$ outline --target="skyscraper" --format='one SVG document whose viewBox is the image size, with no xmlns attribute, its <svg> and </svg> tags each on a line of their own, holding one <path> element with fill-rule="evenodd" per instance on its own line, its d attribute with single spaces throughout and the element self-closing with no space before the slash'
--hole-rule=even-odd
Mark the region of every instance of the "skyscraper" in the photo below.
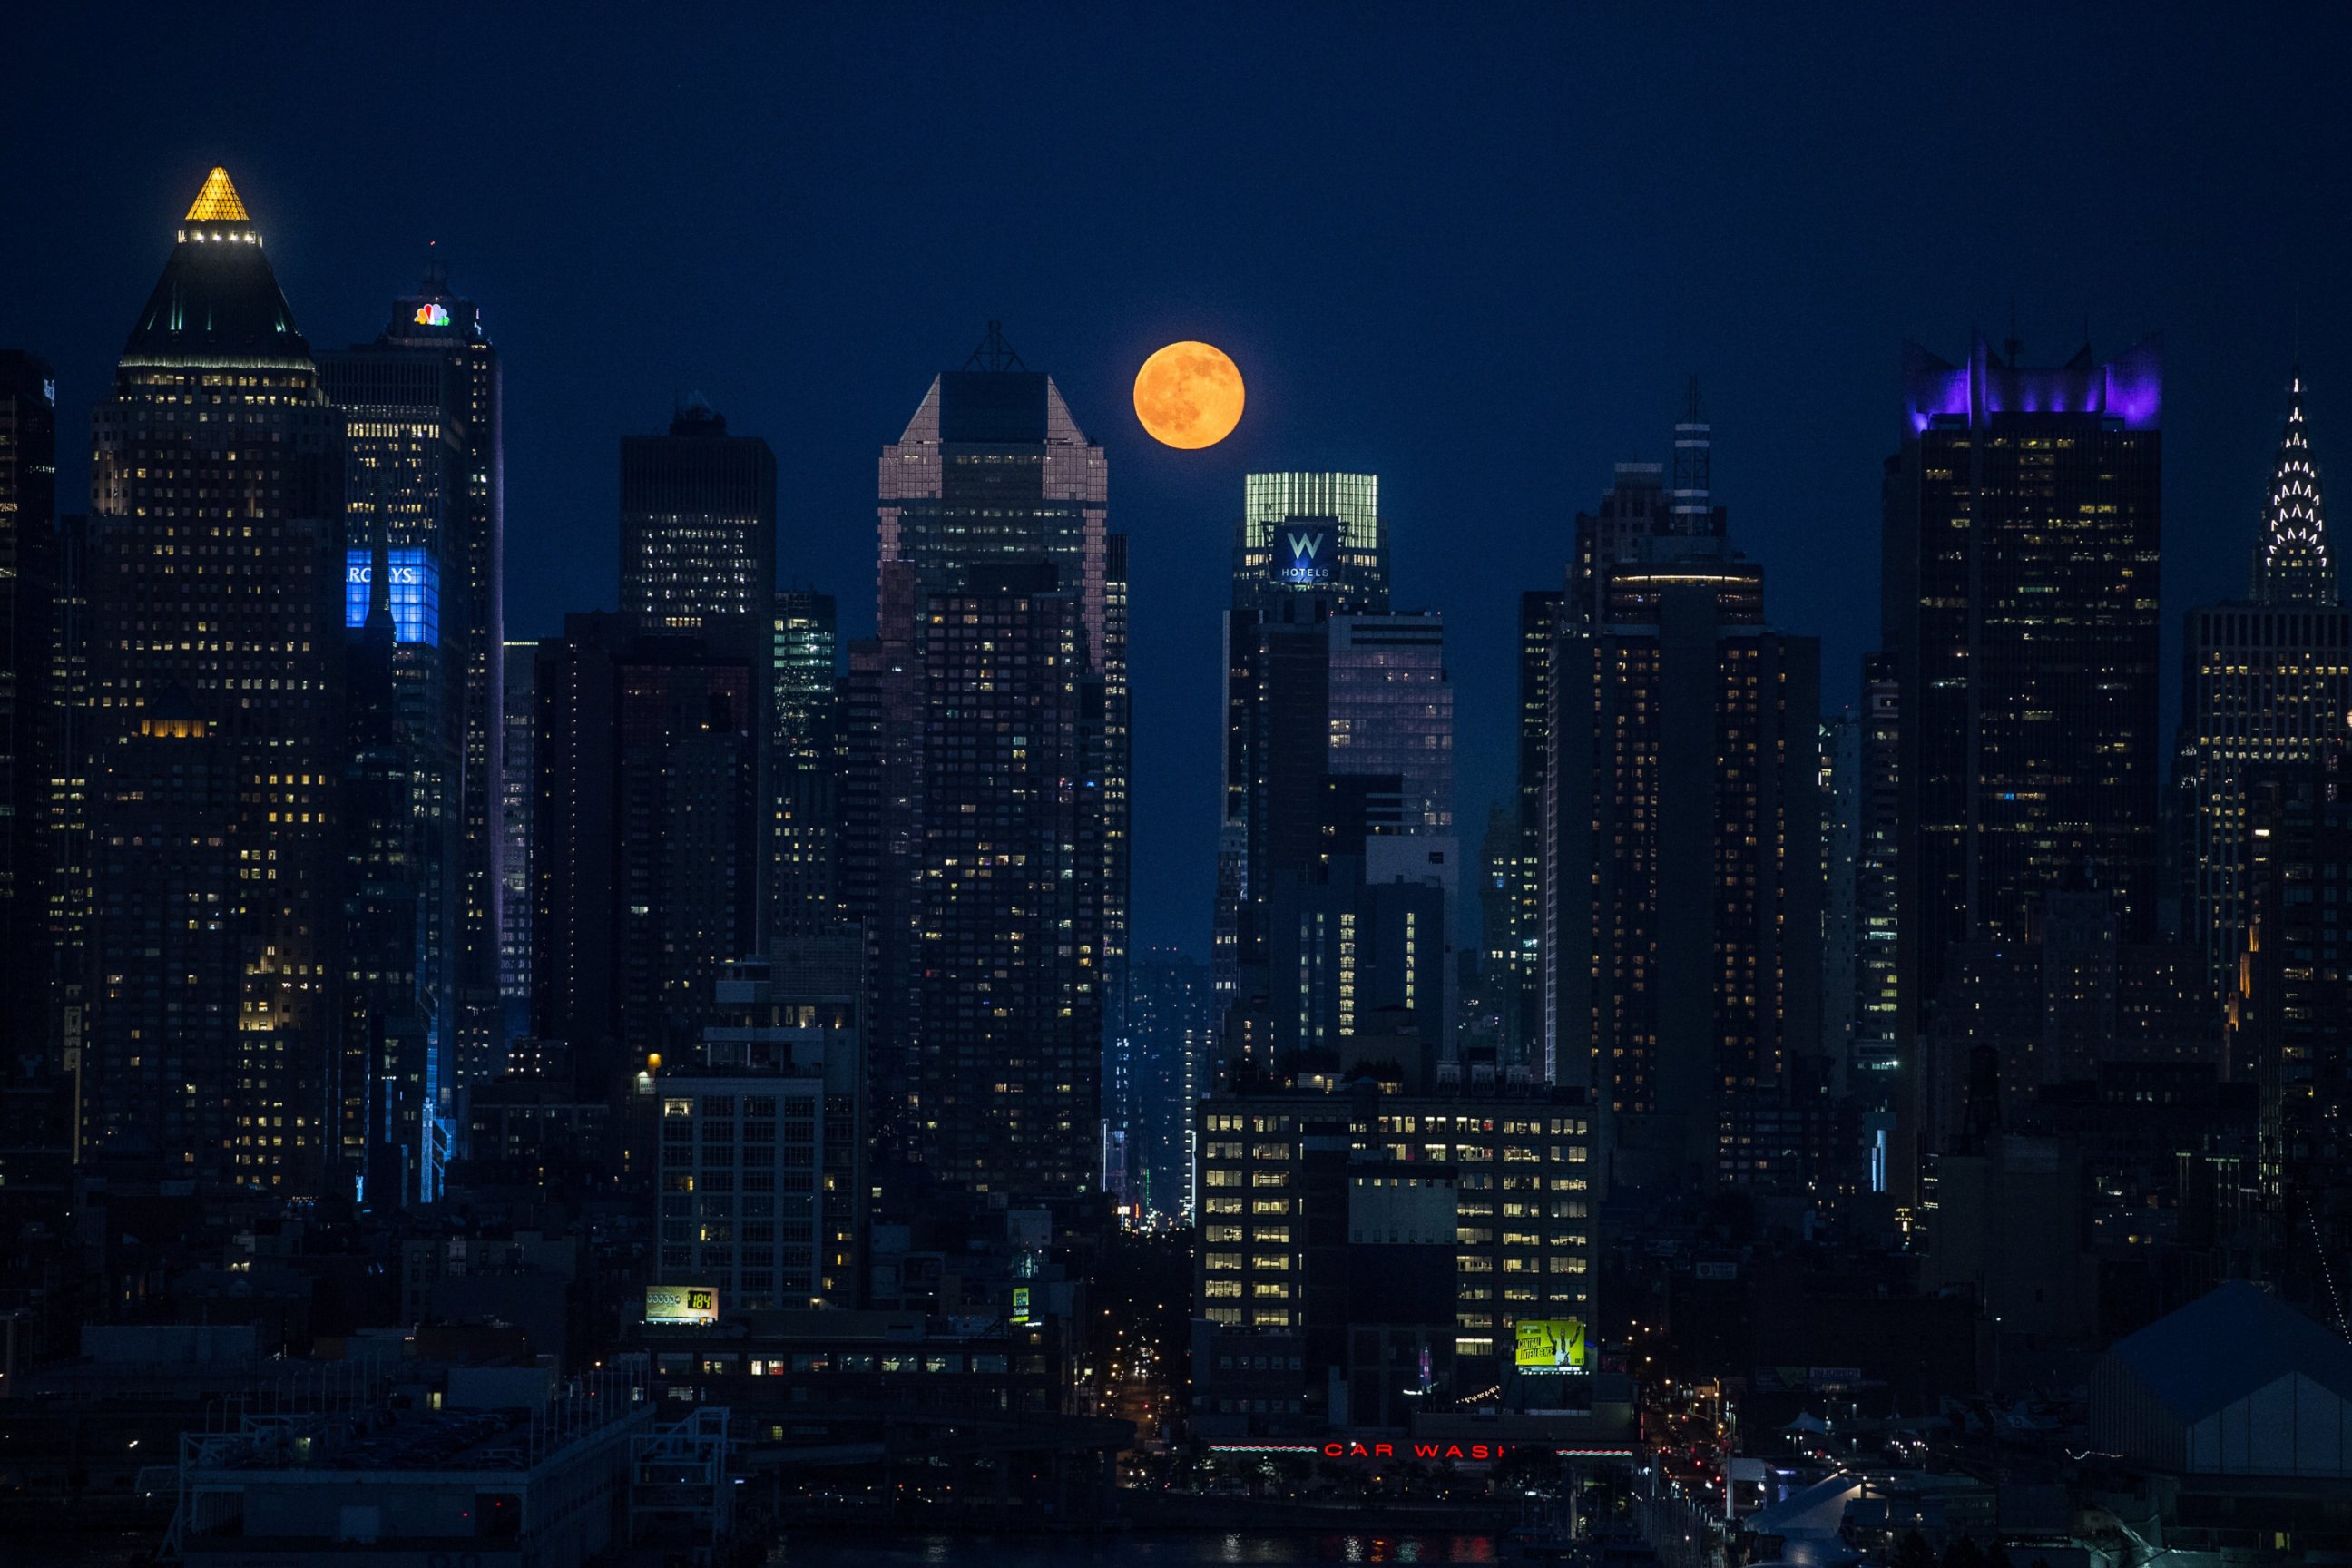
<svg viewBox="0 0 2352 1568">
<path fill-rule="evenodd" d="M 2264 1273 L 2291 1296 L 2330 1308 L 2341 1298 L 2334 1264 L 2352 1245 L 2352 983 L 2341 960 L 2352 939 L 2352 897 L 2325 897 L 2352 884 L 2352 749 L 2328 744 L 2316 756 L 2265 765 L 2245 782 L 2250 836 L 2245 887 L 2249 937 L 2242 985 L 2233 1008 L 2232 1056 L 2252 1067 L 2258 1088 L 2260 1185 L 2266 1223 Z"/>
<path fill-rule="evenodd" d="M 1547 1026 L 1542 947 L 1547 865 L 1547 784 L 1551 753 L 1553 651 L 1563 632 L 1591 635 L 1601 620 L 1609 572 L 1618 561 L 1633 559 L 1645 541 L 1658 537 L 1720 535 L 1724 520 L 1711 500 L 1711 426 L 1700 420 L 1695 379 L 1684 417 L 1675 427 L 1675 488 L 1669 493 L 1664 465 L 1652 462 L 1616 463 L 1612 484 L 1593 510 L 1578 512 L 1562 587 L 1521 594 L 1519 625 L 1517 793 L 1520 847 L 1513 911 L 1517 1005 L 1510 1025 L 1516 1069 L 1534 1073 L 1544 1058 Z"/>
<path fill-rule="evenodd" d="M 459 824 L 457 941 L 451 956 L 456 993 L 456 1064 L 462 1082 L 480 1081 L 502 1056 L 499 962 L 504 892 L 499 869 L 506 787 L 503 779 L 503 455 L 502 374 L 499 352 L 487 336 L 478 304 L 450 291 L 446 266 L 430 261 L 418 293 L 397 300 L 392 319 L 373 347 L 441 357 L 462 410 L 463 498 L 445 504 L 444 525 L 457 535 L 439 590 L 444 643 L 461 668 L 459 785 L 455 807 Z"/>
<path fill-rule="evenodd" d="M 48 896 L 53 867 L 47 826 L 52 747 L 62 717 L 54 708 L 49 661 L 59 552 L 55 508 L 56 435 L 54 374 L 43 360 L 18 351 L 0 351 L 0 992 L 12 998 L 0 1016 L 0 1069 L 16 1071 L 20 1061 L 47 1058 L 52 973 Z"/>
<path fill-rule="evenodd" d="M 1552 647 L 1561 629 L 1566 593 L 1555 589 L 1523 592 L 1520 596 L 1517 696 L 1517 847 L 1510 891 L 1508 946 L 1510 980 L 1505 1019 L 1510 1068 L 1530 1072 L 1540 1055 L 1543 1034 L 1543 978 L 1541 956 L 1547 784 L 1551 708 Z"/>
<path fill-rule="evenodd" d="M 1638 1187 L 1710 1188 L 1718 1179 L 1773 1181 L 1796 1173 L 1756 1158 L 1746 1128 L 1772 1120 L 1818 1047 L 1821 841 L 1818 794 L 1818 644 L 1773 630 L 1765 620 L 1763 568 L 1731 551 L 1712 522 L 1703 536 L 1661 533 L 1627 547 L 1601 569 L 1592 626 L 1563 630 L 1552 655 L 1544 944 L 1548 1016 L 1544 1077 L 1595 1091 L 1612 1179 Z"/>
<path fill-rule="evenodd" d="M 79 1075 L 83 1066 L 89 998 L 93 986 L 91 955 L 96 857 L 93 837 L 96 736 L 104 725 L 92 700 L 91 528 L 88 513 L 63 515 L 58 530 L 48 669 L 52 728 L 47 743 L 48 942 L 50 952 L 48 1008 L 53 1059 L 61 1069 Z"/>
<path fill-rule="evenodd" d="M 412 567 L 405 582 L 395 574 L 385 508 L 362 522 L 371 547 L 346 571 L 362 597 L 356 619 L 344 632 L 345 728 L 338 805 L 344 865 L 341 940 L 341 1152 L 361 1199 L 375 1206 L 431 1202 L 437 1194 L 448 1142 L 444 1094 L 453 1093 L 448 955 L 455 896 L 456 812 L 449 810 L 457 755 L 447 685 L 438 668 L 402 668 L 401 636 L 418 640 L 420 593 L 431 568 Z M 348 472 L 365 489 L 383 476 L 356 462 Z"/>
<path fill-rule="evenodd" d="M 2246 790 L 2250 773 L 2268 765 L 2312 759 L 2327 742 L 2352 740 L 2352 611 L 2342 606 L 2315 459 L 2307 437 L 2299 373 L 2294 379 L 2252 557 L 2246 599 L 2190 609 L 2187 617 L 2178 788 L 2188 881 L 2185 933 L 2206 955 L 2209 978 L 2219 993 L 2234 989 L 2245 934 L 2249 841 Z"/>
<path fill-rule="evenodd" d="M 1947 948 L 1954 942 L 2021 938 L 2040 895 L 2073 878 L 2116 893 L 2127 941 L 2146 941 L 2156 926 L 2161 373 L 2154 338 L 2101 363 L 2085 349 L 2059 368 L 2026 367 L 2014 343 L 1997 356 L 1979 335 L 1959 366 L 1907 345 L 1904 440 L 1885 476 L 1883 647 L 1895 661 L 1902 718 L 1901 979 L 1905 1101 L 1919 1121 L 1905 1129 L 1895 1163 L 1898 1202 L 1915 1196 L 1919 1126 L 1938 1124 L 1919 1102 L 1940 1076 L 1916 1060 L 1926 1009 L 1939 991 Z"/>
<path fill-rule="evenodd" d="M 498 1066 L 503 1071 L 505 1046 L 529 1032 L 532 974 L 532 911 L 530 877 L 532 818 L 536 641 L 509 641 L 502 646 L 501 700 L 504 704 L 500 752 L 500 994 L 505 1019 Z"/>
<path fill-rule="evenodd" d="M 878 469 L 877 637 L 852 647 L 844 699 L 850 746 L 843 784 L 842 900 L 872 942 L 877 1125 L 905 1130 L 914 1148 L 950 1183 L 1035 1195 L 1069 1193 L 1097 1172 L 1101 1061 L 1119 1024 L 1107 1015 L 1106 961 L 1125 949 L 1128 749 L 1124 555 L 1107 530 L 1107 467 L 1045 374 L 1027 369 L 995 326 L 962 367 L 938 375 L 899 439 L 883 447 Z M 1074 924 L 1005 975 L 1007 1001 L 989 1005 L 926 973 L 928 951 L 1003 941 L 1034 918 L 1023 900 L 1036 866 L 1065 865 L 1093 907 L 1066 913 Z M 984 1104 L 987 1084 L 957 1083 L 953 1113 L 917 1100 L 941 1092 L 940 1065 L 985 1040 L 1017 1039 L 1026 1067 L 1042 1072 L 1064 1050 L 1065 1007 L 1083 1014 L 1096 1032 L 1085 1067 L 1037 1101 Z M 976 716 L 1001 704 L 1005 723 L 1025 710 L 1066 746 L 1072 817 L 1031 800 L 1015 818 L 970 822 L 1000 810 L 974 791 L 992 769 L 1056 796 L 1066 785 L 1043 783 L 1047 730 L 1007 731 L 1024 742 L 1006 754 Z M 989 690 L 957 685 L 1001 665 L 998 652 L 969 643 L 970 616 L 989 620 L 1048 663 L 1003 666 Z M 973 833 L 985 829 L 1005 876 L 975 876 Z M 1077 667 L 1050 657 L 1066 610 L 1076 639 Z M 1015 1148 L 1033 1150 L 1028 1169 L 1007 1171 L 1001 1162 Z M 929 901 L 959 889 L 952 909 Z"/>
<path fill-rule="evenodd" d="M 764 931 L 771 898 L 775 763 L 772 756 L 776 543 L 775 464 L 772 451 L 761 437 L 729 435 L 725 418 L 697 396 L 677 408 L 667 435 L 624 437 L 621 447 L 621 606 L 647 635 L 694 635 L 711 654 L 742 661 L 754 680 L 752 721 L 761 808 L 757 816 L 752 893 Z M 744 957 L 758 951 L 759 936 L 747 930 L 742 949 L 722 957 Z"/>
<path fill-rule="evenodd" d="M 956 1189 L 1022 1199 L 1081 1194 L 1097 1176 L 1102 1059 L 1102 684 L 1086 658 L 1082 597 L 1059 588 L 1050 563 L 972 567 L 961 590 L 930 596 L 925 641 L 924 836 L 914 900 L 914 1147 L 925 1166 Z"/>
<path fill-rule="evenodd" d="M 401 845 L 395 852 L 354 821 L 351 847 L 356 881 L 382 884 L 393 868 L 418 924 L 400 962 L 355 939 L 344 1006 L 352 1027 L 363 1033 L 396 1017 L 429 1058 L 436 1094 L 484 1073 L 487 1037 L 476 1037 L 472 1063 L 458 1059 L 458 965 L 466 948 L 464 889 L 467 670 L 478 631 L 467 620 L 473 599 L 465 590 L 473 511 L 469 463 L 470 370 L 458 341 L 397 342 L 398 319 L 376 342 L 320 355 L 321 385 L 346 418 L 344 626 L 353 637 L 355 707 L 391 703 L 392 711 L 353 714 L 352 742 L 383 797 L 366 808 Z M 377 649 L 365 632 L 372 605 L 380 601 L 390 637 L 383 651 L 384 689 L 373 689 Z M 354 889 L 365 902 L 383 896 Z"/>
<path fill-rule="evenodd" d="M 679 407 L 666 436 L 623 437 L 621 465 L 622 552 L 621 598 L 624 611 L 637 616 L 648 632 L 758 631 L 763 643 L 772 631 L 776 540 L 774 457 L 760 437 L 729 435 L 725 417 L 698 399 Z"/>
<path fill-rule="evenodd" d="M 533 907 L 534 1033 L 568 1045 L 580 1089 L 593 1097 L 616 1098 L 649 1057 L 690 1047 L 724 965 L 758 949 L 753 925 L 764 868 L 754 850 L 761 808 L 757 773 L 761 675 L 742 653 L 691 635 L 647 635 L 625 613 L 567 616 L 564 635 L 540 644 L 534 673 Z"/>
<path fill-rule="evenodd" d="M 1390 590 L 1387 525 L 1380 514 L 1377 475 L 1332 472 L 1265 472 L 1244 476 L 1244 510 L 1234 531 L 1231 606 L 1236 613 L 1261 607 L 1270 600 L 1302 592 L 1320 595 L 1350 610 L 1379 615 L 1388 608 Z"/>
<path fill-rule="evenodd" d="M 820 930 L 838 919 L 835 845 L 839 800 L 841 722 L 836 610 L 833 595 L 801 590 L 782 590 L 775 595 L 773 619 L 775 820 L 773 829 L 776 927 L 781 933 Z"/>
<path fill-rule="evenodd" d="M 84 1118 L 94 1146 L 184 1175 L 313 1195 L 341 1184 L 329 1166 L 341 1106 L 337 991 L 342 868 L 335 853 L 341 725 L 343 420 L 330 405 L 249 216 L 225 171 L 214 170 L 181 226 L 159 282 L 127 339 L 112 394 L 96 408 L 92 481 L 90 679 L 97 711 L 95 993 L 89 1036 Z"/>
</svg>

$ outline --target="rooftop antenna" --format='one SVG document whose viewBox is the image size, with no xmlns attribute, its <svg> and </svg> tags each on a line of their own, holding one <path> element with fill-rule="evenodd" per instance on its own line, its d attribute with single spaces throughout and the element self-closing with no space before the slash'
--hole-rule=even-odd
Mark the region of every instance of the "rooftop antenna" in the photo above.
<svg viewBox="0 0 2352 1568">
<path fill-rule="evenodd" d="M 2010 302 L 2010 322 L 2009 334 L 2004 342 L 2004 350 L 2011 370 L 2018 368 L 2022 344 L 2018 335 L 2015 300 L 2013 295 Z"/>
<path fill-rule="evenodd" d="M 1026 370 L 1026 366 L 1003 336 L 1001 321 L 990 320 L 987 324 L 987 334 L 961 368 L 967 371 L 1007 372 Z"/>
<path fill-rule="evenodd" d="M 446 292 L 447 268 L 446 261 L 437 252 L 437 241 L 428 240 L 423 290 L 428 295 Z"/>
</svg>

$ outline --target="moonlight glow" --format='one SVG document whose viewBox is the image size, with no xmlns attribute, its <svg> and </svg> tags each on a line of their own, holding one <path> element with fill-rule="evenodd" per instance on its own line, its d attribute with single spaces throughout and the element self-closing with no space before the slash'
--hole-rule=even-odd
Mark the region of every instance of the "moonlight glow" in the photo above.
<svg viewBox="0 0 2352 1568">
<path fill-rule="evenodd" d="M 1185 340 L 1155 352 L 1139 370 L 1133 397 L 1139 419 L 1150 435 L 1165 445 L 1184 449 L 1202 449 L 1223 440 L 1237 426 L 1245 401 L 1242 377 L 1233 360 L 1214 345 Z"/>
</svg>

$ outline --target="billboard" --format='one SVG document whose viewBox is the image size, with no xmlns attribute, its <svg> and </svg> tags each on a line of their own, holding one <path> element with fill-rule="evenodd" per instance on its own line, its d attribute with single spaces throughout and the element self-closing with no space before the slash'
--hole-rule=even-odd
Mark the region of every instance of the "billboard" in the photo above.
<svg viewBox="0 0 2352 1568">
<path fill-rule="evenodd" d="M 1292 521 L 1280 523 L 1274 531 L 1276 576 L 1280 583 L 1307 588 L 1330 583 L 1338 549 L 1336 526 L 1329 521 Z"/>
<path fill-rule="evenodd" d="M 1587 1344 L 1584 1326 L 1580 1319 L 1521 1320 L 1516 1325 L 1516 1366 L 1522 1371 L 1582 1371 L 1587 1366 Z"/>
<path fill-rule="evenodd" d="M 407 644 L 438 644 L 438 564 L 425 550 L 415 546 L 388 550 L 389 605 L 396 641 Z M 365 549 L 347 550 L 345 607 L 346 628 L 363 626 L 368 613 L 373 574 L 372 552 Z"/>
<path fill-rule="evenodd" d="M 1011 1321 L 1016 1324 L 1024 1324 L 1032 1321 L 1032 1287 L 1021 1286 L 1013 1289 L 1013 1304 Z"/>
<path fill-rule="evenodd" d="M 715 1287 L 703 1286 L 674 1286 L 656 1285 L 646 1287 L 644 1320 L 646 1323 L 700 1324 L 715 1323 L 719 1317 Z"/>
</svg>

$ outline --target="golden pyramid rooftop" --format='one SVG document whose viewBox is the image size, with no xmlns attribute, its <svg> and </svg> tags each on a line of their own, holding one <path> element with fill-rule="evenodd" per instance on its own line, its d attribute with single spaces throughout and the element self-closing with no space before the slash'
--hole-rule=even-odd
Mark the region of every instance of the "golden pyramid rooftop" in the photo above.
<svg viewBox="0 0 2352 1568">
<path fill-rule="evenodd" d="M 217 165 L 211 170 L 198 196 L 187 213 L 184 222 L 205 222 L 250 223 L 250 217 L 225 168 Z"/>
</svg>

